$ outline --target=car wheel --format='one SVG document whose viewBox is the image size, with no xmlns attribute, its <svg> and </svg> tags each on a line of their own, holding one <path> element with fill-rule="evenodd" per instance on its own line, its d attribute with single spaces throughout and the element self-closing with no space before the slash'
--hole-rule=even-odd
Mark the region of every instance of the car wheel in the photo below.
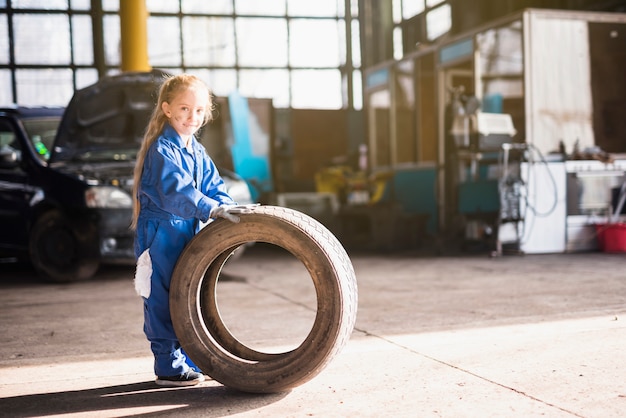
<svg viewBox="0 0 626 418">
<path fill-rule="evenodd" d="M 58 282 L 68 282 L 86 280 L 93 276 L 99 267 L 99 258 L 97 254 L 97 241 L 93 225 L 73 223 L 59 211 L 54 210 L 44 213 L 36 222 L 31 233 L 29 247 L 29 253 L 31 262 L 39 274 L 51 281 Z"/>
<path fill-rule="evenodd" d="M 187 246 L 181 255 L 174 271 L 170 288 L 170 310 L 175 331 L 185 352 L 203 372 L 226 386 L 246 392 L 269 393 L 288 390 L 313 378 L 335 357 L 347 342 L 353 330 L 357 312 L 357 286 L 353 266 L 342 245 L 323 225 L 309 216 L 291 209 L 271 206 L 260 206 L 251 213 L 241 215 L 241 222 L 234 224 L 224 220 L 217 220 L 201 231 Z M 216 287 L 222 267 L 234 249 L 247 242 L 263 242 L 282 247 L 302 262 L 313 282 L 317 299 L 317 310 L 311 330 L 297 348 L 283 353 L 264 353 L 246 346 L 230 333 L 221 316 L 216 299 Z"/>
</svg>

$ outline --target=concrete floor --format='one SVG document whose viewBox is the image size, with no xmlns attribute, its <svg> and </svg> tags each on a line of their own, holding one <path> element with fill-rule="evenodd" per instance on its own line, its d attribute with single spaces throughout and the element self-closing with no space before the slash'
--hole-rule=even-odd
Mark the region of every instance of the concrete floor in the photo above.
<svg viewBox="0 0 626 418">
<path fill-rule="evenodd" d="M 345 348 L 318 376 L 289 392 L 269 395 L 252 395 L 231 390 L 210 379 L 195 388 L 162 389 L 153 384 L 152 359 L 142 331 L 142 306 L 132 287 L 133 266 L 107 266 L 88 282 L 63 285 L 40 283 L 28 266 L 0 264 L 0 417 L 114 417 L 136 415 L 174 417 L 384 417 L 624 417 L 626 409 L 626 255 L 597 253 L 489 257 L 482 255 L 451 257 L 430 257 L 413 253 L 377 254 L 351 253 L 359 287 L 359 308 L 355 332 Z M 294 257 L 258 244 L 228 267 L 218 295 L 223 314 L 235 335 L 251 346 L 272 350 L 299 343 L 311 325 L 315 298 L 303 267 Z"/>
</svg>

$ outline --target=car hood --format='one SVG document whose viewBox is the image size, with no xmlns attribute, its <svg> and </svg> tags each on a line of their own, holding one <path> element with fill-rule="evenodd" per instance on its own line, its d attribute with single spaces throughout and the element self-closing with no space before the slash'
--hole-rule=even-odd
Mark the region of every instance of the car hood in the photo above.
<svg viewBox="0 0 626 418">
<path fill-rule="evenodd" d="M 126 72 L 118 75 L 104 77 L 94 84 L 75 92 L 63 115 L 49 160 L 50 163 L 73 162 L 94 163 L 100 161 L 123 161 L 134 160 L 141 143 L 149 118 L 158 100 L 158 88 L 168 74 L 158 70 L 147 72 Z"/>
</svg>

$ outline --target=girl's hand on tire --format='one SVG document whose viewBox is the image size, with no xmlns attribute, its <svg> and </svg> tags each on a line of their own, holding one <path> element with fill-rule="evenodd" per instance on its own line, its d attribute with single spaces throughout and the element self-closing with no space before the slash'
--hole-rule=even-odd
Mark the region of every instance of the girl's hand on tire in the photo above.
<svg viewBox="0 0 626 418">
<path fill-rule="evenodd" d="M 219 206 L 211 210 L 210 217 L 214 219 L 218 217 L 226 219 L 234 223 L 240 222 L 240 217 L 236 215 L 242 214 L 251 213 L 258 204 L 249 204 L 247 205 L 225 205 Z"/>
</svg>

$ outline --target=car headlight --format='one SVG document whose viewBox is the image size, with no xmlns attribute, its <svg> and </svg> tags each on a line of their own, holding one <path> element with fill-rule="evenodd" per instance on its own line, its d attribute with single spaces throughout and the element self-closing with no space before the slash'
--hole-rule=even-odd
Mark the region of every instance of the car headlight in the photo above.
<svg viewBox="0 0 626 418">
<path fill-rule="evenodd" d="M 97 187 L 91 187 L 86 190 L 85 197 L 87 207 L 94 208 L 132 208 L 132 199 L 130 195 L 122 189 L 109 186 L 99 186 Z"/>
</svg>

